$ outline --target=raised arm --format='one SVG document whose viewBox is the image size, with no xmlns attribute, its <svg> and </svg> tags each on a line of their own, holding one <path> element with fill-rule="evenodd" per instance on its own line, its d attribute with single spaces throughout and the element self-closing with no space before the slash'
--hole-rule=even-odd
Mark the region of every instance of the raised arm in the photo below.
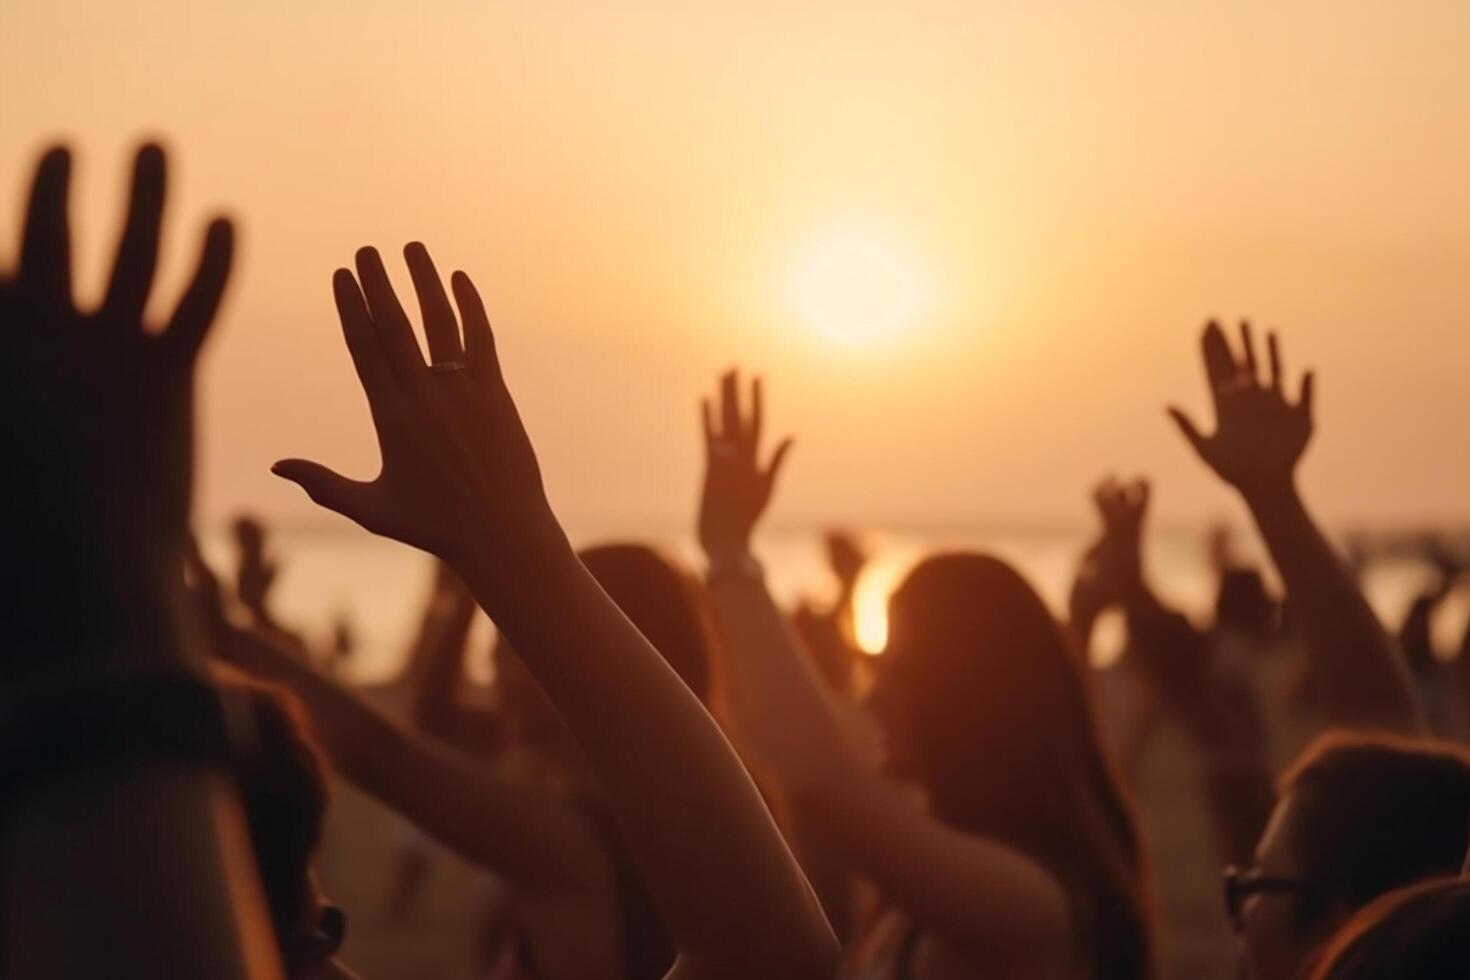
<svg viewBox="0 0 1470 980">
<path fill-rule="evenodd" d="M 1071 929 L 1068 902 L 1059 884 L 1032 859 L 1004 845 L 961 833 L 930 817 L 898 786 L 877 774 L 842 724 L 841 715 L 767 589 L 750 547 L 753 528 L 768 502 L 789 442 L 781 444 L 768 464 L 759 461 L 762 408 L 760 382 L 753 384 L 750 412 L 742 411 L 736 373 L 722 377 L 718 409 L 704 403 L 707 467 L 699 518 L 699 537 L 709 562 L 708 583 L 715 619 L 723 644 L 728 698 L 741 745 L 771 775 L 799 817 L 839 847 L 854 869 L 872 880 L 885 896 L 953 949 L 984 952 L 993 966 L 1041 949 L 1066 950 Z"/>
<path fill-rule="evenodd" d="M 456 569 L 558 708 L 605 787 L 632 850 L 679 949 L 678 977 L 826 976 L 833 965 L 836 944 L 813 896 L 744 769 L 702 706 L 579 563 L 548 504 L 533 450 L 503 378 L 488 319 L 476 289 L 462 272 L 451 278 L 458 320 L 425 248 L 416 244 L 405 249 L 423 317 L 432 364 L 427 366 L 375 250 L 359 251 L 356 274 L 339 269 L 333 283 L 346 341 L 369 402 L 382 450 L 382 472 L 369 483 L 346 479 L 316 464 L 297 460 L 278 463 L 275 472 L 300 484 L 314 500 L 373 531 L 439 555 Z"/>
<path fill-rule="evenodd" d="M 68 198 L 72 155 L 61 147 L 44 154 L 36 173 L 16 275 L 0 275 L 0 453 L 5 463 L 0 554 L 5 584 L 0 599 L 0 714 L 4 800 L 0 842 L 0 974 L 19 979 L 116 975 L 279 978 L 280 964 L 233 781 L 208 723 L 210 691 L 202 682 L 202 660 L 183 618 L 179 571 L 192 482 L 192 391 L 197 354 L 215 318 L 231 264 L 233 229 L 223 218 L 210 225 L 194 277 L 162 331 L 147 331 L 142 317 L 153 282 L 165 195 L 165 155 L 158 146 L 144 146 L 137 155 L 128 214 L 102 307 L 84 312 L 73 303 Z"/>
<path fill-rule="evenodd" d="M 452 569 L 439 562 L 431 596 L 411 651 L 405 677 L 408 683 L 415 728 L 483 761 L 492 757 L 504 747 L 504 733 L 499 714 L 487 707 L 470 707 L 461 698 L 469 636 L 477 608 L 474 597 Z"/>
<path fill-rule="evenodd" d="M 396 811 L 467 860 L 498 875 L 530 894 L 578 895 L 597 885 L 603 863 L 598 845 L 583 822 L 562 803 L 533 786 L 501 779 L 481 764 L 387 719 L 360 697 L 319 672 L 267 632 L 235 626 L 223 612 L 218 583 L 195 550 L 190 558 L 196 603 L 213 654 L 245 672 L 289 687 L 307 706 L 316 731 L 336 769 L 352 783 Z"/>
<path fill-rule="evenodd" d="M 1237 357 L 1218 324 L 1210 322 L 1202 337 L 1203 358 L 1217 421 L 1215 433 L 1206 436 L 1180 409 L 1170 408 L 1170 414 L 1203 461 L 1243 496 L 1282 578 L 1314 668 L 1314 676 L 1331 719 L 1337 724 L 1415 733 L 1424 732 L 1424 720 L 1414 696 L 1406 665 L 1347 569 L 1309 513 L 1296 485 L 1296 469 L 1313 432 L 1313 374 L 1306 372 L 1297 402 L 1288 401 L 1278 341 L 1274 333 L 1268 337 L 1268 364 L 1262 377 L 1249 324 L 1241 324 L 1241 355 Z"/>
<path fill-rule="evenodd" d="M 1264 713 L 1250 679 L 1221 665 L 1213 640 L 1197 630 L 1185 616 L 1163 603 L 1150 584 L 1143 559 L 1143 532 L 1151 494 L 1149 484 L 1142 479 L 1123 484 L 1110 478 L 1098 486 L 1093 496 L 1104 530 L 1086 556 L 1083 573 L 1099 608 L 1120 607 L 1126 614 L 1129 632 L 1128 655 L 1134 658 L 1157 700 L 1193 742 L 1202 757 L 1201 778 L 1218 845 L 1226 863 L 1249 864 L 1274 802 L 1274 784 L 1268 759 Z"/>
</svg>

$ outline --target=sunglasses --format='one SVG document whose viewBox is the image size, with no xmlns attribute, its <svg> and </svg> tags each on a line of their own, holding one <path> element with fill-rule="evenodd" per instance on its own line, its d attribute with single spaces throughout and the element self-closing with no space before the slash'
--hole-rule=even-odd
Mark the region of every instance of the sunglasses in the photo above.
<svg viewBox="0 0 1470 980">
<path fill-rule="evenodd" d="M 1254 895 L 1268 893 L 1302 893 L 1309 889 L 1309 883 L 1303 879 L 1285 876 L 1275 876 L 1264 873 L 1258 868 L 1243 869 L 1232 865 L 1226 869 L 1223 876 L 1224 897 L 1227 914 L 1235 931 L 1240 932 L 1243 927 L 1243 907 L 1246 900 Z"/>
</svg>

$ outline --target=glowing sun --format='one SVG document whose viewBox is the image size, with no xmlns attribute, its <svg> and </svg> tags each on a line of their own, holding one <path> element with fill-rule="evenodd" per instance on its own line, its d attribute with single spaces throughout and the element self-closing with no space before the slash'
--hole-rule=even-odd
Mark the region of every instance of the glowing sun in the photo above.
<svg viewBox="0 0 1470 980">
<path fill-rule="evenodd" d="M 920 296 L 915 273 L 899 252 L 873 236 L 852 234 L 828 237 L 814 244 L 798 261 L 793 278 L 795 302 L 802 319 L 832 341 L 848 345 L 864 345 L 893 338 L 911 326 L 917 315 Z"/>
</svg>

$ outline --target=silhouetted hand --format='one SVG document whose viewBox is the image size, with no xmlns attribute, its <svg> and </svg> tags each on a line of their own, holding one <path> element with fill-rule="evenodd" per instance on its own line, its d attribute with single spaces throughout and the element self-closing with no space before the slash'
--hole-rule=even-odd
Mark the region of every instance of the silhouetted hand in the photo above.
<svg viewBox="0 0 1470 980">
<path fill-rule="evenodd" d="M 224 590 L 217 576 L 204 558 L 196 537 L 191 534 L 187 540 L 184 561 L 186 588 L 192 608 L 207 636 L 212 640 L 231 627 Z"/>
<path fill-rule="evenodd" d="M 1125 604 L 1143 589 L 1141 546 L 1142 528 L 1150 497 L 1150 486 L 1143 478 L 1124 483 L 1108 476 L 1094 491 L 1093 498 L 1104 527 L 1099 538 L 1085 554 L 1073 587 L 1071 599 L 1071 613 L 1074 622 L 1082 621 L 1116 605 Z"/>
<path fill-rule="evenodd" d="M 1312 435 L 1313 374 L 1309 371 L 1303 377 L 1298 402 L 1291 404 L 1283 391 L 1283 372 L 1276 334 L 1268 336 L 1269 362 L 1267 381 L 1261 381 L 1250 325 L 1242 322 L 1242 356 L 1237 359 L 1218 324 L 1209 322 L 1202 337 L 1203 357 L 1218 423 L 1214 434 L 1206 437 L 1180 409 L 1171 406 L 1170 414 L 1198 454 L 1219 475 L 1246 496 L 1289 488 L 1295 469 Z"/>
<path fill-rule="evenodd" d="M 425 364 L 409 321 L 397 299 L 376 249 L 363 248 L 356 255 L 357 275 L 339 268 L 332 281 L 345 339 L 371 410 L 382 457 L 381 474 L 367 482 L 348 479 L 314 462 L 294 459 L 277 462 L 272 471 L 300 485 L 314 501 L 374 531 L 440 556 L 460 569 L 490 542 L 511 546 L 548 530 L 560 535 L 547 502 L 536 457 L 502 376 L 487 315 L 474 285 L 464 273 L 456 271 L 451 280 L 458 320 L 425 247 L 414 242 L 404 249 L 418 299 L 433 365 Z"/>
<path fill-rule="evenodd" d="M 266 530 L 260 521 L 248 515 L 242 515 L 233 523 L 238 552 L 238 563 L 236 577 L 236 593 L 242 605 L 258 619 L 268 623 L 272 620 L 268 610 L 268 597 L 279 571 L 278 565 L 268 557 L 265 542 Z"/>
<path fill-rule="evenodd" d="M 763 410 L 761 380 L 756 378 L 751 385 L 751 407 L 747 416 L 740 405 L 738 371 L 732 370 L 721 377 L 718 421 L 710 401 L 701 402 L 707 463 L 698 519 L 698 533 L 701 545 L 711 561 L 737 557 L 747 553 L 753 528 L 770 500 L 774 481 L 793 441 L 788 438 L 780 443 L 764 468 L 758 462 Z"/>
<path fill-rule="evenodd" d="M 11 492 L 22 499 L 5 509 L 9 542 L 7 560 L 23 570 L 32 616 L 46 616 L 45 604 L 69 595 L 67 606 L 101 622 L 144 616 L 140 607 L 170 604 L 164 597 L 177 594 L 186 536 L 192 469 L 192 389 L 196 357 L 214 319 L 231 266 L 233 235 L 231 223 L 218 218 L 209 227 L 194 276 L 162 330 L 150 330 L 142 319 L 155 272 L 165 191 L 165 154 L 157 145 L 147 145 L 137 153 L 129 209 L 104 300 L 96 311 L 79 311 L 72 296 L 68 193 L 72 157 L 64 147 L 48 151 L 37 166 L 17 276 L 0 278 L 0 412 L 6 417 L 3 454 Z M 51 630 L 81 628 L 52 622 Z"/>
<path fill-rule="evenodd" d="M 825 543 L 829 563 L 844 595 L 851 594 L 862 571 L 867 562 L 868 557 L 854 535 L 846 531 L 835 530 L 827 532 Z"/>
</svg>

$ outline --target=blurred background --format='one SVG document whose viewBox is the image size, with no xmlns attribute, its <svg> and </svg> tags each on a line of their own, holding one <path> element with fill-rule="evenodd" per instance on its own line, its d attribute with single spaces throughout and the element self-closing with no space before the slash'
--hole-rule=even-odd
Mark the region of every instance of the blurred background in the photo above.
<svg viewBox="0 0 1470 980">
<path fill-rule="evenodd" d="M 1366 589 L 1392 628 L 1435 571 L 1402 542 L 1433 530 L 1455 541 L 1467 528 L 1470 303 L 1470 5 L 1451 0 L 1272 3 L 932 2 L 497 3 L 480 0 L 253 2 L 2 0 L 0 33 L 0 226 L 18 229 L 27 170 L 47 141 L 71 140 L 79 153 L 73 209 L 82 294 L 99 296 L 125 161 L 140 138 L 161 136 L 175 151 L 161 296 L 174 297 L 207 216 L 223 208 L 243 223 L 238 273 L 204 367 L 198 514 L 212 556 L 227 556 L 226 521 L 246 508 L 277 529 L 280 613 L 318 635 L 347 615 L 357 636 L 350 675 L 368 682 L 394 673 L 429 585 L 428 561 L 346 524 L 267 472 L 281 456 L 315 457 L 364 478 L 376 471 L 376 445 L 330 304 L 329 275 L 360 246 L 426 241 L 443 271 L 470 271 L 491 308 L 507 373 L 540 454 L 552 500 L 578 541 L 649 538 L 689 556 L 699 464 L 697 398 L 733 363 L 765 374 L 769 430 L 799 437 L 776 501 L 767 550 L 775 587 L 786 600 L 831 594 L 819 533 L 832 524 L 856 529 L 873 557 L 857 596 L 858 641 L 881 649 L 885 592 L 922 551 L 943 545 L 988 546 L 1020 565 L 1059 611 L 1092 517 L 1086 491 L 1105 472 L 1152 477 L 1158 527 L 1149 556 L 1164 594 L 1193 611 L 1213 597 L 1203 527 L 1244 523 L 1242 511 L 1171 428 L 1162 409 L 1172 401 L 1207 417 L 1194 341 L 1208 315 L 1282 329 L 1289 371 L 1318 370 L 1318 434 L 1303 476 L 1308 497 L 1336 530 L 1382 550 Z M 1447 652 L 1470 620 L 1464 585 L 1435 615 Z"/>
</svg>

